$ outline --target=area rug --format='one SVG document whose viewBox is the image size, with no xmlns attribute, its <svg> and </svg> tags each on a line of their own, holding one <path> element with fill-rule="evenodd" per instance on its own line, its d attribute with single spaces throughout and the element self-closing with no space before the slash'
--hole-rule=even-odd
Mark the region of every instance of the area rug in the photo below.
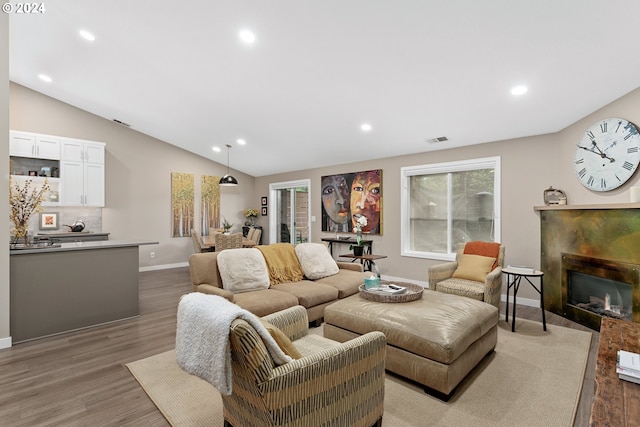
<svg viewBox="0 0 640 427">
<path fill-rule="evenodd" d="M 447 403 L 424 393 L 420 386 L 389 373 L 385 381 L 385 407 L 382 425 L 391 427 L 414 426 L 558 426 L 567 427 L 572 426 L 582 386 L 591 337 L 590 333 L 551 325 L 545 333 L 540 323 L 517 319 L 515 334 L 511 332 L 510 325 L 500 320 L 496 350 L 482 361 L 457 388 L 454 395 Z M 182 371 L 176 364 L 174 350 L 131 363 L 126 365 L 148 395 L 171 425 L 176 427 L 191 426 L 223 426 L 221 397 L 211 385 Z"/>
</svg>

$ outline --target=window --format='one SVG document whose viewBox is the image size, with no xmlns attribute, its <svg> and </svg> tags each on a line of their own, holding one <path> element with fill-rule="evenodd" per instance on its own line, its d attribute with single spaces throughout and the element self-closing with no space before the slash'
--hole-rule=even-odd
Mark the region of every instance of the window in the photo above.
<svg viewBox="0 0 640 427">
<path fill-rule="evenodd" d="M 491 241 L 500 241 L 500 156 L 462 161 L 406 167 L 401 169 L 401 241 L 402 255 L 443 260 L 454 260 L 457 243 L 476 240 Z"/>
</svg>

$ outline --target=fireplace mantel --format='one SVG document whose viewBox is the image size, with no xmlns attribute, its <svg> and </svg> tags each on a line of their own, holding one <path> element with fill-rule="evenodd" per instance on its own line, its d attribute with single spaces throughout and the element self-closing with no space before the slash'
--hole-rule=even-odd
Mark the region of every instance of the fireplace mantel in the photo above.
<svg viewBox="0 0 640 427">
<path fill-rule="evenodd" d="M 602 210 L 611 209 L 640 209 L 640 203 L 615 203 L 613 204 L 596 204 L 574 205 L 556 205 L 534 206 L 535 211 L 562 210 L 585 210 L 604 209 Z"/>
</svg>

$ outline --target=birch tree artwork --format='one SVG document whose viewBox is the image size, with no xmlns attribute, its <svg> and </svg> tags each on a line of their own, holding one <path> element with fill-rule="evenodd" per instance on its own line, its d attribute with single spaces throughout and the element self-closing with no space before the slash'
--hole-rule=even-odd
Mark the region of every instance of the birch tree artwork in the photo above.
<svg viewBox="0 0 640 427">
<path fill-rule="evenodd" d="M 201 225 L 202 235 L 209 235 L 210 228 L 220 228 L 220 195 L 219 176 L 202 176 L 201 181 Z"/>
<path fill-rule="evenodd" d="M 171 173 L 172 189 L 172 237 L 183 237 L 190 236 L 190 231 L 194 225 L 194 184 L 195 182 L 193 174 L 177 173 Z"/>
</svg>

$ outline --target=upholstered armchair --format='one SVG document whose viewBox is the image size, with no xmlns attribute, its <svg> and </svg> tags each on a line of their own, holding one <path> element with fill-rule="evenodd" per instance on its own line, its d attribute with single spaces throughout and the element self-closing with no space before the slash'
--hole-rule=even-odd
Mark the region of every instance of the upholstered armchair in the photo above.
<svg viewBox="0 0 640 427">
<path fill-rule="evenodd" d="M 427 271 L 428 280 L 430 289 L 444 293 L 455 294 L 475 299 L 489 303 L 499 308 L 502 285 L 502 272 L 505 250 L 504 246 L 497 243 L 483 242 L 458 243 L 455 261 L 429 267 Z M 493 263 L 488 259 L 482 258 L 493 258 Z"/>
<path fill-rule="evenodd" d="M 374 425 L 380 426 L 383 412 L 385 365 L 385 336 L 380 332 L 372 332 L 344 343 L 339 343 L 314 334 L 308 334 L 308 323 L 306 310 L 299 305 L 261 318 L 282 331 L 290 340 L 303 357 L 276 367 L 255 329 L 246 321 L 239 319 L 232 321 L 230 335 L 232 374 L 232 395 L 222 395 L 225 426 L 288 426 L 293 427 L 327 425 L 361 426 L 366 427 Z"/>
</svg>

